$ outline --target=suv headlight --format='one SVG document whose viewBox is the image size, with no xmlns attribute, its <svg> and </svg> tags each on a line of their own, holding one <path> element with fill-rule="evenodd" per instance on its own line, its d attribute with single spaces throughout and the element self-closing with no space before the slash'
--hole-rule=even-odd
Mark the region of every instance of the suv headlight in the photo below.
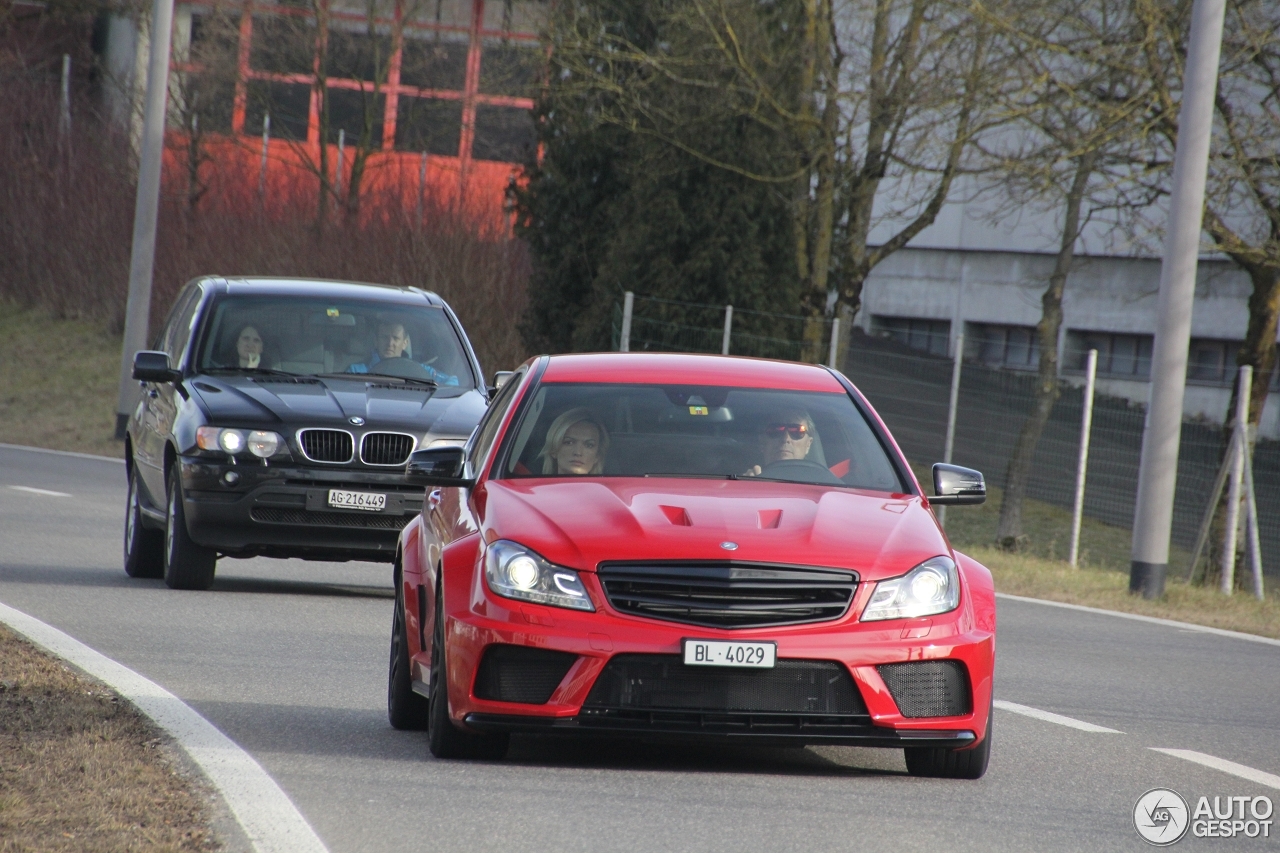
<svg viewBox="0 0 1280 853">
<path fill-rule="evenodd" d="M 499 596 L 554 606 L 594 612 L 594 607 L 577 572 L 550 563 L 533 551 L 512 541 L 500 540 L 488 545 L 485 556 L 485 576 L 490 590 Z"/>
<path fill-rule="evenodd" d="M 200 449 L 208 451 L 222 451 L 232 456 L 247 450 L 254 456 L 265 459 L 274 455 L 287 444 L 276 432 L 259 430 L 249 431 L 208 426 L 201 426 L 196 431 L 196 444 Z"/>
<path fill-rule="evenodd" d="M 959 600 L 958 572 L 954 563 L 948 556 L 937 556 L 925 561 L 901 577 L 878 582 L 870 599 L 861 616 L 861 622 L 901 618 L 911 618 L 944 613 L 957 608 Z"/>
</svg>

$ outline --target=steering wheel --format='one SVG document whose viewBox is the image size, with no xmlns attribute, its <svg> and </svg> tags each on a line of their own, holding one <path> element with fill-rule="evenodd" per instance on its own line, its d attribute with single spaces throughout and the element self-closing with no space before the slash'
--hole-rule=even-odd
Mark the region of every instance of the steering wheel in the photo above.
<svg viewBox="0 0 1280 853">
<path fill-rule="evenodd" d="M 410 379 L 432 380 L 431 374 L 420 364 L 406 357 L 383 358 L 373 367 L 372 372 Z"/>
<path fill-rule="evenodd" d="M 782 459 L 763 465 L 760 476 L 789 481 L 816 484 L 842 485 L 841 481 L 822 464 L 811 459 Z"/>
</svg>

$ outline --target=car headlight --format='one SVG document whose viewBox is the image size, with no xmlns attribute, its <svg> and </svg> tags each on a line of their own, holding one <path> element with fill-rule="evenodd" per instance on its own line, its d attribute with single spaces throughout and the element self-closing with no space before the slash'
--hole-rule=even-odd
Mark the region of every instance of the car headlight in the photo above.
<svg viewBox="0 0 1280 853">
<path fill-rule="evenodd" d="M 248 448 L 253 455 L 265 459 L 275 454 L 282 442 L 278 434 L 271 431 L 251 431 L 248 436 Z"/>
<path fill-rule="evenodd" d="M 276 432 L 259 430 L 248 431 L 210 426 L 202 426 L 196 430 L 196 443 L 198 448 L 208 451 L 221 451 L 231 455 L 236 455 L 247 449 L 255 456 L 264 459 L 276 454 L 284 443 L 282 438 Z"/>
<path fill-rule="evenodd" d="M 490 590 L 500 596 L 554 606 L 594 612 L 594 607 L 577 572 L 550 563 L 533 551 L 513 542 L 500 540 L 488 545 L 485 556 L 485 576 Z"/>
<path fill-rule="evenodd" d="M 911 618 L 948 612 L 956 608 L 959 601 L 959 585 L 957 567 L 949 557 L 937 556 L 925 561 L 903 576 L 878 582 L 870 599 L 861 616 L 861 622 L 901 618 Z"/>
</svg>

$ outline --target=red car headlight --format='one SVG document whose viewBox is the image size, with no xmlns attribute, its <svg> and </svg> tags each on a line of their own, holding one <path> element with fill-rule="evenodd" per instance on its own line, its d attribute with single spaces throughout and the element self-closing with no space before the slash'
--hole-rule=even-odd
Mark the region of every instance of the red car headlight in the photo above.
<svg viewBox="0 0 1280 853">
<path fill-rule="evenodd" d="M 861 616 L 861 622 L 901 618 L 911 618 L 944 613 L 957 608 L 959 601 L 959 581 L 956 566 L 948 556 L 937 556 L 922 563 L 903 576 L 878 582 L 871 598 Z"/>
<path fill-rule="evenodd" d="M 515 542 L 499 540 L 488 546 L 485 555 L 485 575 L 488 588 L 499 596 L 553 606 L 588 611 L 595 609 L 577 572 L 548 562 L 535 552 Z"/>
</svg>

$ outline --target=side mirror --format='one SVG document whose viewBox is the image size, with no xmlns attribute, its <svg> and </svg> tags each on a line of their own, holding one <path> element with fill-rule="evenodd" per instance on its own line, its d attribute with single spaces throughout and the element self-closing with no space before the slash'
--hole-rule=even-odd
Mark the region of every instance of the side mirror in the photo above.
<svg viewBox="0 0 1280 853">
<path fill-rule="evenodd" d="M 427 487 L 470 487 L 475 481 L 464 477 L 465 451 L 463 447 L 441 446 L 418 450 L 411 454 L 405 470 L 405 481 L 411 485 Z"/>
<path fill-rule="evenodd" d="M 493 377 L 492 384 L 488 391 L 489 398 L 492 399 L 496 394 L 507 382 L 514 374 L 514 371 L 496 371 Z"/>
<path fill-rule="evenodd" d="M 933 464 L 933 475 L 935 496 L 929 498 L 930 503 L 936 505 L 974 505 L 984 503 L 986 498 L 985 478 L 979 471 L 945 463 Z"/>
<path fill-rule="evenodd" d="M 173 382 L 180 380 L 182 376 L 181 372 L 170 367 L 168 354 L 162 351 L 140 351 L 135 354 L 132 372 L 132 376 L 135 380 L 160 383 Z"/>
</svg>

